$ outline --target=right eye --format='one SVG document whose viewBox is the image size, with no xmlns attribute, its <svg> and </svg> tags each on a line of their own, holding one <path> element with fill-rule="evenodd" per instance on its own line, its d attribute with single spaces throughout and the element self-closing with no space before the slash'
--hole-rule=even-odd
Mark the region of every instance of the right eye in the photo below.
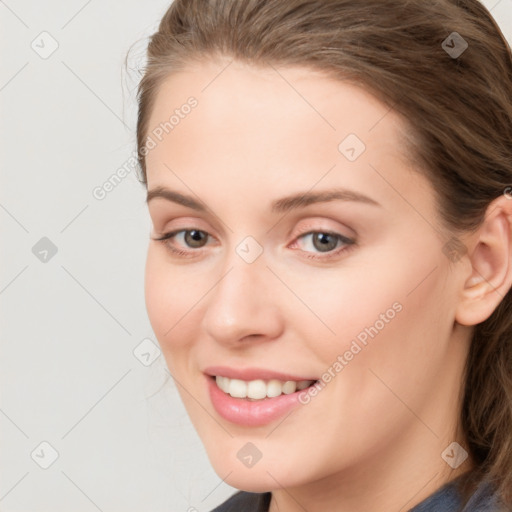
<svg viewBox="0 0 512 512">
<path fill-rule="evenodd" d="M 192 255 L 191 253 L 196 252 L 194 249 L 200 249 L 205 246 L 209 236 L 210 236 L 207 232 L 197 229 L 181 229 L 164 234 L 161 238 L 154 238 L 155 241 L 160 241 L 172 252 L 181 256 Z M 176 248 L 176 244 L 171 242 L 174 240 L 179 240 L 180 244 Z M 184 250 L 179 248 L 180 245 L 185 248 L 193 249 L 192 251 L 188 250 Z"/>
</svg>

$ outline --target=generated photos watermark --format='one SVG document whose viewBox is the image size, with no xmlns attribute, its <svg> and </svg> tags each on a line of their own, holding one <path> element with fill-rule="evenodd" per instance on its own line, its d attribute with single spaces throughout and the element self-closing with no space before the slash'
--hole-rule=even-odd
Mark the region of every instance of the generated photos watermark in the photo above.
<svg viewBox="0 0 512 512">
<path fill-rule="evenodd" d="M 199 104 L 198 100 L 194 97 L 190 97 L 184 104 L 174 110 L 167 121 L 162 122 L 153 129 L 146 139 L 145 143 L 140 149 L 140 154 L 144 157 L 161 142 L 166 134 L 168 134 L 178 126 Z M 92 194 L 94 198 L 100 201 L 104 200 L 108 194 L 114 190 L 137 166 L 139 162 L 137 151 L 134 150 L 126 161 L 101 185 L 94 187 Z"/>
<path fill-rule="evenodd" d="M 310 403 L 311 399 L 318 395 L 318 393 L 342 371 L 354 358 L 358 354 L 367 346 L 369 341 L 377 336 L 403 309 L 403 305 L 397 301 L 392 304 L 385 312 L 380 314 L 378 319 L 369 327 L 365 327 L 351 342 L 350 347 L 342 354 L 338 355 L 335 361 L 326 370 L 322 375 L 320 380 L 299 394 L 298 399 L 300 403 L 304 405 Z"/>
</svg>

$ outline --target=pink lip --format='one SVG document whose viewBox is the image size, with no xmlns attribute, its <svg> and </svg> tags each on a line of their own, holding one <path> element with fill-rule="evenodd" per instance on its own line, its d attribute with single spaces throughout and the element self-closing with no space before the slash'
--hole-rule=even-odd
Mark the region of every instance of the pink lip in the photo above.
<svg viewBox="0 0 512 512">
<path fill-rule="evenodd" d="M 306 391 L 302 390 L 289 394 L 283 394 L 277 397 L 269 398 L 253 401 L 242 398 L 234 398 L 220 389 L 215 382 L 215 378 L 205 374 L 207 383 L 208 391 L 212 404 L 217 413 L 223 418 L 228 421 L 242 426 L 251 427 L 263 426 L 276 420 L 283 416 L 295 407 L 302 405 L 299 399 L 299 394 Z"/>
<path fill-rule="evenodd" d="M 223 376 L 232 379 L 238 379 L 248 381 L 261 379 L 262 380 L 270 380 L 274 379 L 284 381 L 318 380 L 318 377 L 304 376 L 296 376 L 266 369 L 256 368 L 246 368 L 242 369 L 238 368 L 232 368 L 224 366 L 213 366 L 205 369 L 204 373 L 210 376 Z"/>
</svg>

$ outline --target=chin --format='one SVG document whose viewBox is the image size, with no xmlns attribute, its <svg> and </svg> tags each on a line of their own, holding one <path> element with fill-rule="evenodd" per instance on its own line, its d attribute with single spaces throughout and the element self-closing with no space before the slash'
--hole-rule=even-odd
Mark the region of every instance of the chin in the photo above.
<svg viewBox="0 0 512 512">
<path fill-rule="evenodd" d="M 296 468 L 297 464 L 293 463 L 293 467 L 279 462 L 274 458 L 264 461 L 263 458 L 251 467 L 245 467 L 238 459 L 235 452 L 234 457 L 226 457 L 225 452 L 223 456 L 217 453 L 215 457 L 210 457 L 210 462 L 217 475 L 229 485 L 237 489 L 249 492 L 267 492 L 284 487 L 293 487 L 302 484 L 307 478 L 307 474 L 297 474 Z"/>
<path fill-rule="evenodd" d="M 245 471 L 238 470 L 232 472 L 226 479 L 226 473 L 217 473 L 219 477 L 223 479 L 230 486 L 243 491 L 259 493 L 268 492 L 281 487 L 289 487 L 289 481 L 280 482 L 279 474 L 275 474 L 275 479 L 264 470 L 257 471 L 253 468 Z M 277 482 L 281 484 L 280 486 Z"/>
</svg>

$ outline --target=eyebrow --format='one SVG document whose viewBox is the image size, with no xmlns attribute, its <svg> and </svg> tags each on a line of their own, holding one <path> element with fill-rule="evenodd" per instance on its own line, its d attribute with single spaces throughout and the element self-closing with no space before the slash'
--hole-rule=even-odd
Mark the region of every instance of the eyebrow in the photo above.
<svg viewBox="0 0 512 512">
<path fill-rule="evenodd" d="M 347 189 L 341 188 L 334 189 L 316 192 L 307 191 L 302 193 L 298 193 L 273 201 L 271 208 L 272 213 L 285 213 L 292 210 L 306 207 L 312 204 L 337 200 L 354 202 L 358 202 L 371 205 L 381 207 L 382 205 L 373 199 L 361 193 Z M 192 197 L 163 187 L 157 187 L 149 192 L 148 190 L 146 201 L 147 205 L 153 199 L 158 197 L 184 206 L 198 211 L 207 212 L 206 206 Z"/>
</svg>

